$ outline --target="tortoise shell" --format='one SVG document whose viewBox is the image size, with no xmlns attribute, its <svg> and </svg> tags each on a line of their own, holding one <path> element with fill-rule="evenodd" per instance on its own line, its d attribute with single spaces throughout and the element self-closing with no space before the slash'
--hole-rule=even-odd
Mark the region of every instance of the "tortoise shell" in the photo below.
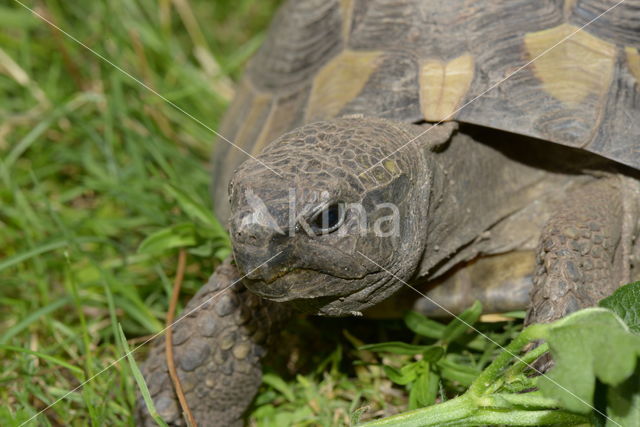
<svg viewBox="0 0 640 427">
<path fill-rule="evenodd" d="M 220 133 L 243 150 L 219 140 L 214 158 L 215 206 L 222 221 L 229 216 L 225 183 L 248 154 L 255 155 L 279 135 L 308 122 L 355 114 L 411 122 L 456 120 L 518 133 L 593 152 L 639 170 L 640 161 L 640 0 L 451 0 L 444 2 L 433 0 L 289 0 L 278 11 L 265 42 L 249 64 L 234 101 L 221 124 Z"/>
</svg>

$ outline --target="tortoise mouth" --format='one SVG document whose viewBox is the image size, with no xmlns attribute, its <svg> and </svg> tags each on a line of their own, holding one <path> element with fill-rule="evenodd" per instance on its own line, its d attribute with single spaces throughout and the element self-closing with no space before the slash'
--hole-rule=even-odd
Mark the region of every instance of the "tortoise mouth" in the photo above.
<svg viewBox="0 0 640 427">
<path fill-rule="evenodd" d="M 260 278 L 245 278 L 244 282 L 248 289 L 259 296 L 277 302 L 285 302 L 297 300 L 324 299 L 328 297 L 334 299 L 349 295 L 365 287 L 367 283 L 366 277 L 368 274 L 351 277 L 340 277 L 325 272 L 304 268 L 295 268 L 268 279 Z"/>
<path fill-rule="evenodd" d="M 341 317 L 357 314 L 389 296 L 394 290 L 389 287 L 402 286 L 390 279 L 384 269 L 369 273 L 365 277 L 358 279 L 345 279 L 320 272 L 307 269 L 296 269 L 276 278 L 268 283 L 262 279 L 244 279 L 245 286 L 252 292 L 268 300 L 286 304 L 300 311 L 323 316 Z"/>
<path fill-rule="evenodd" d="M 327 279 L 331 280 L 334 276 L 321 272 L 305 268 L 297 268 L 287 271 L 283 271 L 276 275 L 267 279 L 265 278 L 245 278 L 245 284 L 249 290 L 262 297 L 273 301 L 282 302 L 298 299 L 302 296 L 307 297 L 312 296 L 318 288 L 327 283 Z"/>
</svg>

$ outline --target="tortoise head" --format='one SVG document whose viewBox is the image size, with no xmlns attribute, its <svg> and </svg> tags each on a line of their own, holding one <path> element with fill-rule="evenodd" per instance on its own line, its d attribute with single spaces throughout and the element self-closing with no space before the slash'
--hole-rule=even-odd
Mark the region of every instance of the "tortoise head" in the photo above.
<svg viewBox="0 0 640 427">
<path fill-rule="evenodd" d="M 246 160 L 235 173 L 229 188 L 231 207 L 230 230 L 235 260 L 240 270 L 247 275 L 244 283 L 253 292 L 271 300 L 288 301 L 305 310 L 327 315 L 347 315 L 364 309 L 390 296 L 414 273 L 423 251 L 426 237 L 425 224 L 430 180 L 424 157 L 414 143 L 395 153 L 395 150 L 414 136 L 402 125 L 378 119 L 351 118 L 314 123 L 295 129 L 268 145 L 257 159 Z"/>
</svg>

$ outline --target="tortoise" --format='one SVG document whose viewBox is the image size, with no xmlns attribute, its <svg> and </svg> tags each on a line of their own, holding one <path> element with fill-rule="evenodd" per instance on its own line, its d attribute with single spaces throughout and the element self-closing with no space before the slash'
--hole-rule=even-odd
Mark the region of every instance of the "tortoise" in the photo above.
<svg viewBox="0 0 640 427">
<path fill-rule="evenodd" d="M 638 276 L 640 185 L 640 0 L 538 0 L 448 0 L 288 0 L 280 7 L 263 45 L 250 62 L 221 127 L 214 157 L 214 204 L 218 218 L 228 224 L 234 255 L 223 263 L 185 309 L 186 314 L 174 328 L 174 358 L 187 401 L 199 425 L 239 425 L 261 382 L 261 359 L 292 310 L 331 316 L 389 313 L 410 307 L 428 315 L 456 314 L 475 299 L 482 300 L 486 313 L 528 308 L 526 323 L 551 321 L 583 307 L 587 307 Z M 163 342 L 158 342 L 142 368 L 158 412 L 169 424 L 185 425 L 166 369 Z M 151 423 L 143 404 L 139 404 L 139 422 Z"/>
</svg>

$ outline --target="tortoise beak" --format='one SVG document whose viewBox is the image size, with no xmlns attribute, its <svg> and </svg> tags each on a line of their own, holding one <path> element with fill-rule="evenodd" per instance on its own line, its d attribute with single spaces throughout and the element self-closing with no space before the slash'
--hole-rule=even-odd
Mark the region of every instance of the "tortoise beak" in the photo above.
<svg viewBox="0 0 640 427">
<path fill-rule="evenodd" d="M 360 279 L 370 273 L 361 259 L 337 249 L 323 244 L 304 234 L 291 236 L 281 234 L 274 228 L 253 225 L 241 227 L 237 225 L 231 227 L 234 257 L 239 270 L 246 274 L 246 285 L 254 292 L 263 297 L 275 300 L 287 300 L 291 298 L 298 298 L 302 295 L 314 295 L 341 291 L 337 289 L 329 290 L 319 286 L 319 281 L 327 281 L 327 276 L 348 281 Z"/>
<path fill-rule="evenodd" d="M 247 244 L 243 242 L 233 241 L 234 256 L 239 269 L 245 273 L 250 280 L 259 280 L 268 284 L 294 270 L 309 270 L 344 279 L 359 279 L 371 272 L 363 265 L 362 260 L 334 248 L 330 248 L 311 241 L 283 243 L 279 238 L 260 240 L 253 244 Z"/>
<path fill-rule="evenodd" d="M 308 240 L 303 242 L 298 242 L 300 247 L 295 252 L 298 266 L 310 270 L 312 270 L 336 277 L 346 279 L 361 279 L 370 272 L 363 264 L 362 259 L 340 250 L 336 248 L 330 248 L 317 242 Z"/>
</svg>

